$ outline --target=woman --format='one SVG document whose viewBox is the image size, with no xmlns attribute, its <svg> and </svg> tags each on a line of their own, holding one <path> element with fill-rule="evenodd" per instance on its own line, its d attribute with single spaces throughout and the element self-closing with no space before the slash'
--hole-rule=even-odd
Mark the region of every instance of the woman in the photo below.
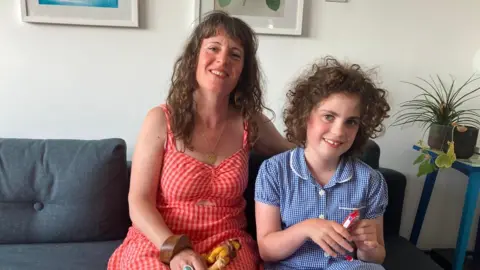
<svg viewBox="0 0 480 270">
<path fill-rule="evenodd" d="M 244 214 L 245 203 L 243 195 L 248 179 L 248 152 L 252 148 L 259 152 L 272 155 L 294 147 L 280 135 L 273 125 L 262 113 L 264 107 L 258 63 L 256 58 L 257 40 L 253 30 L 241 20 L 219 11 L 208 15 L 194 30 L 182 54 L 175 63 L 171 86 L 166 104 L 152 109 L 148 112 L 140 132 L 132 162 L 132 172 L 129 196 L 130 214 L 133 225 L 123 243 L 110 258 L 108 269 L 206 269 L 206 263 L 201 254 L 209 252 L 216 246 L 229 239 L 239 239 L 241 247 L 236 256 L 229 265 L 229 269 L 257 269 L 259 262 L 256 244 L 245 231 L 246 221 Z"/>
</svg>

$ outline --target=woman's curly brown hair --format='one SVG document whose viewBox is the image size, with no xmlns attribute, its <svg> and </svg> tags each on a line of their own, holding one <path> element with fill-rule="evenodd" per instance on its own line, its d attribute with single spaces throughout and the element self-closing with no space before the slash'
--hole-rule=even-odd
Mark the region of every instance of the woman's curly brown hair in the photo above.
<svg viewBox="0 0 480 270">
<path fill-rule="evenodd" d="M 364 146 L 369 138 L 376 138 L 384 129 L 383 120 L 389 117 L 388 114 L 390 107 L 386 99 L 386 90 L 377 87 L 369 76 L 361 68 L 358 64 L 354 64 L 350 65 L 341 63 L 332 57 L 328 56 L 323 59 L 322 63 L 316 63 L 304 74 L 295 81 L 292 89 L 287 92 L 288 104 L 284 110 L 284 120 L 286 127 L 286 135 L 288 140 L 302 147 L 305 147 L 307 122 L 312 110 L 316 108 L 321 102 L 332 94 L 338 93 L 353 94 L 359 96 L 361 103 L 361 112 L 359 129 L 352 147 L 343 155 L 348 156 L 361 153 Z"/>
<path fill-rule="evenodd" d="M 228 36 L 233 39 L 239 40 L 244 50 L 244 66 L 238 82 L 235 88 L 230 95 L 229 100 L 229 104 L 240 112 L 249 125 L 249 143 L 253 144 L 258 135 L 258 125 L 254 120 L 256 115 L 267 109 L 264 104 L 261 83 L 261 74 L 256 55 L 258 44 L 257 38 L 255 32 L 242 20 L 231 16 L 224 12 L 220 11 L 215 11 L 207 14 L 194 30 L 187 42 L 183 52 L 175 62 L 173 74 L 171 78 L 171 86 L 167 98 L 167 102 L 171 115 L 171 125 L 172 131 L 175 137 L 183 141 L 184 146 L 192 150 L 191 142 L 194 125 L 194 106 L 193 93 L 198 86 L 196 78 L 196 70 L 200 48 L 203 40 L 216 35 L 219 29 L 223 29 Z"/>
</svg>

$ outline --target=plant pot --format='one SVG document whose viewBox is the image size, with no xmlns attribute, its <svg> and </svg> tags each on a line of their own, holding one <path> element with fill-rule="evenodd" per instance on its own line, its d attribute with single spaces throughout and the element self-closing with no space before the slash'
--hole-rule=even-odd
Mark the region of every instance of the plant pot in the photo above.
<svg viewBox="0 0 480 270">
<path fill-rule="evenodd" d="M 458 159 L 467 159 L 473 156 L 478 136 L 479 130 L 478 128 L 467 126 L 467 130 L 464 132 L 460 132 L 455 128 L 454 132 L 455 154 Z M 440 150 L 446 152 L 448 149 L 448 141 L 452 141 L 452 126 L 448 126 L 435 124 L 432 124 L 429 131 L 428 143 L 429 147 L 435 150 Z"/>
<path fill-rule="evenodd" d="M 430 127 L 429 131 L 428 140 L 428 145 L 431 149 L 436 150 L 442 150 L 447 141 L 452 139 L 451 138 L 452 126 L 441 125 L 437 124 L 432 124 Z"/>
<path fill-rule="evenodd" d="M 479 132 L 478 128 L 467 126 L 468 129 L 464 132 L 459 132 L 456 128 L 454 132 L 455 151 L 456 157 L 460 159 L 467 159 L 473 156 L 475 149 Z"/>
</svg>

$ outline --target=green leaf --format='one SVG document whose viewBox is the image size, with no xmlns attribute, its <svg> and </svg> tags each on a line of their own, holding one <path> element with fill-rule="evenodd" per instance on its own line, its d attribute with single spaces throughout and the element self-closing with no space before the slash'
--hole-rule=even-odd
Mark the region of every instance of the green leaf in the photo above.
<svg viewBox="0 0 480 270">
<path fill-rule="evenodd" d="M 439 168 L 449 168 L 452 166 L 453 162 L 452 158 L 447 154 L 441 154 L 436 158 L 435 163 Z"/>
<path fill-rule="evenodd" d="M 452 80 L 448 93 L 449 91 L 449 95 L 447 99 L 447 103 L 450 104 L 451 104 L 454 99 L 454 96 L 455 92 L 453 90 L 455 84 L 455 80 L 456 81 L 454 77 L 450 75 L 451 79 L 451 82 Z"/>
<path fill-rule="evenodd" d="M 437 93 L 437 97 L 436 97 L 427 90 L 419 85 L 414 83 L 409 82 L 405 82 L 403 83 L 409 84 L 418 88 L 424 92 L 426 96 L 427 96 L 433 99 L 438 104 L 442 103 L 440 102 L 442 101 L 438 99 L 438 93 L 439 92 L 435 91 Z M 427 84 L 429 84 L 433 89 L 433 86 L 424 80 Z"/>
<path fill-rule="evenodd" d="M 479 96 L 480 98 L 480 95 L 475 95 L 477 96 L 474 96 L 462 101 L 455 105 L 455 107 L 459 107 L 460 106 L 466 102 L 473 100 L 471 99 L 476 100 Z"/>
<path fill-rule="evenodd" d="M 456 99 L 458 94 L 461 92 L 464 87 L 477 80 L 480 79 L 480 77 L 474 78 L 475 76 L 475 74 L 471 74 L 473 75 L 469 77 L 462 86 L 459 87 L 453 95 L 451 99 L 452 99 L 452 102 L 456 101 L 454 100 L 459 101 Z"/>
<path fill-rule="evenodd" d="M 230 4 L 231 2 L 231 0 L 217 0 L 219 5 L 221 6 L 219 7 L 223 7 L 222 8 Z"/>
<path fill-rule="evenodd" d="M 444 100 L 440 90 L 436 85 L 435 82 L 431 76 L 430 77 L 431 81 L 432 79 L 433 84 L 428 81 L 427 80 L 422 78 L 417 78 L 423 81 L 425 83 L 430 86 L 435 93 L 439 101 L 438 104 L 445 103 L 446 103 L 445 100 Z"/>
<path fill-rule="evenodd" d="M 424 159 L 425 161 L 425 154 L 422 153 L 421 155 L 416 158 L 413 164 L 415 165 L 423 161 Z"/>
<path fill-rule="evenodd" d="M 417 173 L 417 177 L 428 174 L 432 172 L 436 169 L 434 164 L 430 163 L 429 160 L 426 160 L 420 164 L 419 169 Z"/>
<path fill-rule="evenodd" d="M 280 8 L 280 4 L 281 0 L 266 0 L 266 3 L 269 8 L 275 11 L 276 11 Z"/>
<path fill-rule="evenodd" d="M 453 105 L 455 107 L 457 107 L 461 101 L 462 101 L 470 95 L 475 93 L 480 90 L 480 87 L 474 89 L 469 92 L 468 92 L 456 100 Z"/>
<path fill-rule="evenodd" d="M 437 75 L 437 78 L 442 89 L 444 94 L 445 94 L 445 101 L 448 105 L 449 98 L 450 100 L 451 90 L 449 91 L 448 92 L 444 84 L 439 75 Z"/>
</svg>

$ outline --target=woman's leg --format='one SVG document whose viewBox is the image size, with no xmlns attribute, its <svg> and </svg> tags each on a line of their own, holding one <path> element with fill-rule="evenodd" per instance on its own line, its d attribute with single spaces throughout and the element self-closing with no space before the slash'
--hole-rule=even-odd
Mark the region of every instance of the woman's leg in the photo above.
<svg viewBox="0 0 480 270">
<path fill-rule="evenodd" d="M 146 238 L 138 238 L 136 239 L 126 239 L 122 245 L 117 248 L 112 255 L 109 260 L 107 270 L 125 270 L 130 269 L 145 270 L 149 269 L 162 270 L 166 270 L 170 269 L 159 260 L 159 252 L 152 243 L 146 240 Z"/>
<path fill-rule="evenodd" d="M 259 256 L 256 247 L 253 245 L 246 245 L 242 244 L 242 248 L 237 252 L 237 256 L 228 264 L 227 269 L 237 270 L 254 270 L 263 269 L 263 265 L 261 265 Z"/>
</svg>

